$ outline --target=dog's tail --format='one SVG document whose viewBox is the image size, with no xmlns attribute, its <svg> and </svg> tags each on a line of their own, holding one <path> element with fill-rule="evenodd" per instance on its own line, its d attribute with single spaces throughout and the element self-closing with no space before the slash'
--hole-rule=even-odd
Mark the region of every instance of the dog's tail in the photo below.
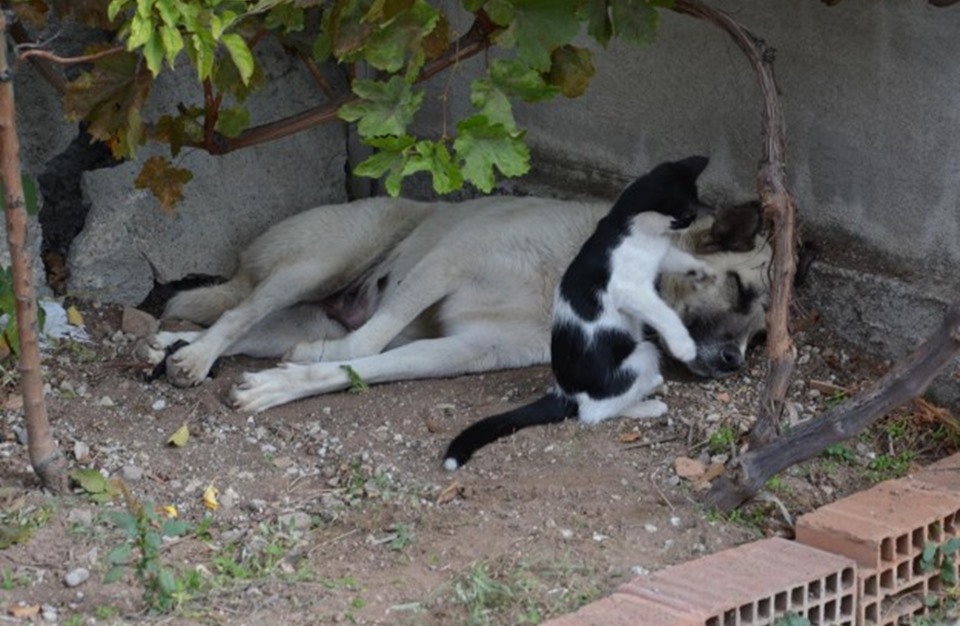
<svg viewBox="0 0 960 626">
<path fill-rule="evenodd" d="M 488 417 L 476 422 L 457 435 L 449 445 L 444 458 L 444 468 L 452 471 L 462 466 L 481 448 L 499 439 L 531 426 L 560 422 L 577 414 L 577 403 L 554 393 L 550 393 L 531 403 L 508 412 Z"/>
<path fill-rule="evenodd" d="M 236 306 L 252 292 L 252 282 L 247 274 L 241 270 L 225 283 L 183 291 L 174 296 L 166 305 L 163 318 L 181 319 L 203 325 L 209 325 L 213 323 L 226 311 Z"/>
</svg>

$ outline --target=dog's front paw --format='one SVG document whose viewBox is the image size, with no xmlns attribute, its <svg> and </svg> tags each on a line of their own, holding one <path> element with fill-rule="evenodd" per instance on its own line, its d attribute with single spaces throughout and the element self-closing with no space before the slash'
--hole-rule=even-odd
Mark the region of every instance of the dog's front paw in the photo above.
<svg viewBox="0 0 960 626">
<path fill-rule="evenodd" d="M 171 384 L 180 387 L 187 387 L 199 385 L 207 376 L 212 365 L 212 360 L 208 358 L 202 349 L 198 349 L 197 344 L 192 344 L 182 348 L 167 358 L 166 366 L 167 378 Z"/>
<path fill-rule="evenodd" d="M 278 367 L 254 373 L 244 373 L 240 382 L 233 386 L 229 395 L 228 402 L 235 410 L 250 412 L 260 412 L 273 407 L 290 402 L 300 397 L 298 393 L 300 385 L 297 380 L 301 370 L 304 366 L 293 364 L 281 364 Z"/>
<path fill-rule="evenodd" d="M 681 362 L 687 363 L 694 360 L 697 355 L 697 349 L 696 344 L 688 334 L 687 336 L 676 338 L 668 342 L 668 347 L 672 355 Z"/>
<path fill-rule="evenodd" d="M 166 356 L 166 347 L 155 334 L 140 338 L 135 344 L 133 350 L 133 357 L 138 361 L 142 362 L 151 366 L 155 366 L 162 362 Z"/>
</svg>

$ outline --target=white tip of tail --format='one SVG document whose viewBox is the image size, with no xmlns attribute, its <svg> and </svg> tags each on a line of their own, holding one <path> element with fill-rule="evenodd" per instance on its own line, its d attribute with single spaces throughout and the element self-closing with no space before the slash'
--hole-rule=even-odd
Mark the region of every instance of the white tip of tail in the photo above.
<svg viewBox="0 0 960 626">
<path fill-rule="evenodd" d="M 445 459 L 443 465 L 445 469 L 449 471 L 453 471 L 457 470 L 459 466 L 455 458 L 450 457 L 450 458 Z"/>
</svg>

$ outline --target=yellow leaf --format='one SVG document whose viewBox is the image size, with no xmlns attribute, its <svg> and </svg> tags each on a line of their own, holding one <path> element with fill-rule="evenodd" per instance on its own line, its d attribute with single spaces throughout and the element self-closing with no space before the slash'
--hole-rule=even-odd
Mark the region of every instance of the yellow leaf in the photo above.
<svg viewBox="0 0 960 626">
<path fill-rule="evenodd" d="M 168 518 L 172 519 L 178 517 L 178 511 L 176 507 L 172 505 L 166 505 L 161 508 Z"/>
<path fill-rule="evenodd" d="M 219 506 L 217 499 L 218 490 L 214 486 L 212 483 L 203 491 L 203 501 L 206 507 L 212 511 L 216 511 Z"/>
<path fill-rule="evenodd" d="M 183 447 L 187 442 L 190 435 L 187 423 L 184 423 L 176 432 L 171 435 L 167 441 L 167 445 L 172 445 L 176 447 Z"/>
<path fill-rule="evenodd" d="M 81 313 L 77 310 L 75 306 L 69 306 L 66 310 L 68 324 L 75 326 L 81 327 L 85 326 L 85 324 Z"/>
</svg>

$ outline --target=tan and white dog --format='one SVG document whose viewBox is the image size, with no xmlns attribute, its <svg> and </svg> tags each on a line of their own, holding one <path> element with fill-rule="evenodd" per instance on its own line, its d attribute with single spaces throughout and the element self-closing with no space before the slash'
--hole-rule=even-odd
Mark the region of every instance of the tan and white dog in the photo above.
<svg viewBox="0 0 960 626">
<path fill-rule="evenodd" d="M 244 375 L 231 392 L 231 401 L 239 410 L 260 411 L 302 398 L 348 388 L 354 372 L 368 383 L 452 376 L 549 362 L 551 310 L 557 280 L 610 204 L 529 197 L 496 196 L 455 203 L 375 198 L 315 208 L 285 219 L 261 235 L 241 254 L 237 274 L 223 284 L 181 292 L 168 303 L 164 316 L 210 325 L 204 332 L 159 332 L 140 345 L 138 355 L 156 364 L 166 357 L 167 378 L 177 386 L 199 385 L 219 356 L 237 354 L 284 359 L 278 367 Z M 664 299 L 678 312 L 697 344 L 699 356 L 687 367 L 702 377 L 722 377 L 740 370 L 749 341 L 764 329 L 764 312 L 768 299 L 766 272 L 772 253 L 760 230 L 759 206 L 739 205 L 698 220 L 677 243 L 710 264 L 720 279 L 703 286 L 684 276 L 662 275 L 659 288 Z M 190 342 L 167 357 L 166 349 L 178 341 Z"/>
</svg>

